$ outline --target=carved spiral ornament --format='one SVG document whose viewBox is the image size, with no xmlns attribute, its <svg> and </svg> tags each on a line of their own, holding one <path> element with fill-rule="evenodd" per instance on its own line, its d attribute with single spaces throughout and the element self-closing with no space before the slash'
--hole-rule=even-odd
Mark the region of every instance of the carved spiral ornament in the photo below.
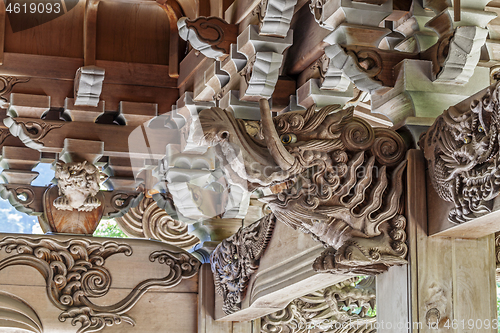
<svg viewBox="0 0 500 333">
<path fill-rule="evenodd" d="M 406 145 L 402 138 L 393 131 L 388 129 L 376 128 L 374 131 L 376 137 L 372 146 L 371 151 L 376 158 L 379 163 L 383 165 L 389 166 L 393 166 L 398 164 L 404 159 L 406 152 Z"/>
<path fill-rule="evenodd" d="M 343 129 L 341 134 L 341 138 L 344 145 L 348 150 L 357 151 L 366 150 L 370 148 L 373 144 L 375 139 L 375 133 L 372 127 L 365 121 L 361 119 L 357 118 L 353 118 Z"/>
</svg>

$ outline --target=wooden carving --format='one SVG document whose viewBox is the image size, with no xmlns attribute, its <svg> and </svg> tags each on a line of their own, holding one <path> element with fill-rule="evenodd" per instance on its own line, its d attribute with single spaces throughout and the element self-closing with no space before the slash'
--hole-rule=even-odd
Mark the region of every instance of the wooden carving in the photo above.
<svg viewBox="0 0 500 333">
<path fill-rule="evenodd" d="M 319 330 L 323 332 L 351 332 L 362 333 L 377 332 L 373 325 L 376 321 L 375 317 L 368 315 L 368 311 L 375 309 L 375 294 L 374 277 L 368 277 L 355 287 L 354 283 L 359 278 L 353 278 L 307 295 L 294 300 L 284 309 L 275 313 L 266 316 L 261 319 L 261 333 L 287 332 L 292 333 L 304 333 Z"/>
<path fill-rule="evenodd" d="M 2 310 L 2 315 L 0 319 L 0 324 L 3 330 L 10 332 L 22 332 L 43 333 L 44 331 L 41 319 L 34 309 L 27 302 L 20 298 L 4 291 L 0 291 L 0 307 Z"/>
<path fill-rule="evenodd" d="M 457 223 L 466 222 L 492 211 L 493 205 L 493 200 L 500 192 L 500 173 L 499 164 L 500 156 L 499 152 L 500 148 L 498 136 L 500 129 L 499 119 L 500 115 L 499 94 L 500 84 L 498 83 L 489 87 L 480 98 L 473 100 L 467 110 L 463 111 L 456 107 L 452 106 L 436 119 L 434 123 L 420 139 L 419 144 L 424 151 L 432 184 L 437 193 L 443 200 L 454 203 L 455 207 L 449 213 L 449 221 Z"/>
<path fill-rule="evenodd" d="M 116 219 L 119 226 L 128 235 L 133 237 L 155 239 L 182 248 L 186 250 L 190 249 L 200 241 L 197 237 L 188 233 L 188 227 L 186 223 L 173 219 L 165 210 L 161 209 L 153 199 L 145 197 L 136 208 L 132 208 L 122 217 Z"/>
<path fill-rule="evenodd" d="M 217 17 L 199 17 L 194 20 L 191 20 L 187 18 L 182 18 L 178 21 L 179 35 L 185 40 L 190 42 L 193 47 L 201 52 L 208 57 L 217 58 L 223 55 L 228 55 L 230 52 L 230 45 L 236 43 L 238 32 L 238 28 L 236 25 L 228 23 L 222 19 Z"/>
<path fill-rule="evenodd" d="M 275 217 L 271 214 L 248 226 L 240 229 L 237 233 L 221 242 L 216 248 L 210 256 L 211 268 L 214 275 L 215 286 L 217 293 L 223 296 L 223 311 L 228 314 L 235 312 L 241 309 L 241 302 L 245 295 L 249 280 L 251 276 L 259 267 L 259 261 L 265 250 L 272 235 L 275 223 Z"/>
<path fill-rule="evenodd" d="M 12 117 L 8 117 L 4 119 L 4 124 L 9 128 L 10 132 L 13 136 L 17 137 L 28 147 L 37 150 L 39 150 L 44 147 L 42 140 L 48 133 L 54 129 L 63 127 L 64 123 L 58 124 L 49 123 L 42 120 L 28 119 L 23 119 L 23 121 Z"/>
<path fill-rule="evenodd" d="M 156 279 L 149 279 L 139 283 L 125 298 L 114 304 L 102 305 L 93 302 L 106 295 L 110 289 L 112 280 L 111 275 L 105 264 L 106 258 L 117 254 L 132 255 L 132 247 L 112 241 L 96 242 L 81 238 L 62 241 L 45 237 L 38 238 L 28 237 L 5 237 L 0 242 L 0 248 L 10 255 L 0 262 L 0 270 L 13 265 L 23 265 L 35 268 L 45 278 L 47 295 L 52 304 L 62 311 L 58 319 L 63 322 L 70 318 L 72 325 L 81 324 L 78 333 L 89 332 L 96 332 L 106 327 L 124 322 L 134 325 L 134 321 L 127 313 L 147 291 L 153 287 L 172 287 L 178 284 L 183 279 L 192 277 L 197 273 L 201 263 L 189 254 L 181 250 L 161 251 L 155 251 L 148 257 L 151 262 L 157 261 L 168 266 L 168 273 L 164 278 Z"/>
<path fill-rule="evenodd" d="M 101 205 L 100 200 L 95 196 L 99 191 L 99 181 L 100 171 L 92 164 L 85 161 L 83 162 L 73 162 L 69 163 L 59 162 L 56 165 L 55 176 L 60 196 L 54 202 L 54 207 L 60 210 L 71 210 L 76 209 L 79 211 L 92 211 Z"/>
<path fill-rule="evenodd" d="M 219 108 L 206 109 L 199 114 L 204 133 L 200 141 L 214 145 L 223 169 L 233 182 L 247 185 L 249 189 L 267 188 L 282 182 L 281 192 L 263 197 L 276 218 L 289 226 L 309 234 L 328 248 L 315 264 L 316 270 L 350 274 L 375 274 L 385 271 L 390 265 L 404 264 L 407 252 L 405 227 L 406 221 L 402 213 L 403 172 L 406 164 L 405 158 L 406 146 L 402 138 L 395 132 L 389 129 L 373 128 L 364 120 L 353 117 L 353 106 L 342 109 L 337 105 L 327 106 L 316 113 L 314 106 L 306 111 L 289 112 L 272 118 L 267 101 L 261 99 L 261 137 L 252 137 L 246 133 L 243 122 L 233 118 L 231 114 Z"/>
<path fill-rule="evenodd" d="M 10 76 L 0 75 L 0 80 L 1 84 L 0 89 L 0 99 L 5 102 L 8 102 L 4 95 L 10 94 L 10 93 L 15 85 L 19 83 L 24 83 L 29 82 L 30 78 L 19 78 Z"/>
</svg>

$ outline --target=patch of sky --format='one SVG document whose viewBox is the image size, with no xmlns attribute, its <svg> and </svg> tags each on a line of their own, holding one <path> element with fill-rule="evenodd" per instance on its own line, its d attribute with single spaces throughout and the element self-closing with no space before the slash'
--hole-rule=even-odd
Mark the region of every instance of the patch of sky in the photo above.
<svg viewBox="0 0 500 333">
<path fill-rule="evenodd" d="M 0 198 L 0 233 L 14 233 L 37 234 L 43 234 L 43 232 L 39 225 L 37 217 L 26 214 L 18 211 L 13 207 L 12 207 L 8 201 Z M 51 169 L 51 164 L 45 163 L 41 163 L 32 170 L 40 173 L 39 175 L 32 183 L 33 186 L 45 186 L 49 185 L 54 177 L 54 170 Z M 0 172 L 4 169 L 0 168 Z"/>
</svg>

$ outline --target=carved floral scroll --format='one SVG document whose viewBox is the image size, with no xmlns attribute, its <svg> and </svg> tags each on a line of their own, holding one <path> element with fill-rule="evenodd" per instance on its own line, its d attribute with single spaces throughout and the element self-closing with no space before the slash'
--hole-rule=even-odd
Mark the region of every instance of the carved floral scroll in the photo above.
<svg viewBox="0 0 500 333">
<path fill-rule="evenodd" d="M 154 239 L 188 250 L 201 241 L 197 237 L 188 233 L 188 227 L 186 223 L 172 218 L 165 210 L 161 209 L 153 199 L 145 197 L 137 207 L 131 208 L 123 217 L 115 218 L 121 229 L 127 234 L 133 237 Z"/>
</svg>

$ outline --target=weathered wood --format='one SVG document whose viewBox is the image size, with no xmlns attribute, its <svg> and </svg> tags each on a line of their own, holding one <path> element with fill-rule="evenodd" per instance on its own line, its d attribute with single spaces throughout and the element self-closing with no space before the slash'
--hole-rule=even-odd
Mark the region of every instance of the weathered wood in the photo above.
<svg viewBox="0 0 500 333">
<path fill-rule="evenodd" d="M 412 298 L 412 322 L 421 325 L 418 332 L 450 332 L 443 326 L 455 320 L 461 324 L 453 332 L 466 332 L 475 331 L 476 326 L 466 326 L 469 318 L 475 322 L 481 320 L 484 325 L 486 319 L 490 321 L 496 318 L 495 254 L 494 243 L 494 234 L 478 239 L 453 239 L 427 236 L 427 229 L 426 207 L 429 202 L 426 198 L 424 172 L 425 166 L 422 151 L 412 150 L 409 152 L 408 169 L 408 185 L 409 191 L 407 199 L 408 215 L 408 235 L 410 242 L 411 274 Z M 487 332 L 495 332 L 492 328 L 483 330 Z M 430 207 L 427 211 L 431 212 Z"/>
</svg>

